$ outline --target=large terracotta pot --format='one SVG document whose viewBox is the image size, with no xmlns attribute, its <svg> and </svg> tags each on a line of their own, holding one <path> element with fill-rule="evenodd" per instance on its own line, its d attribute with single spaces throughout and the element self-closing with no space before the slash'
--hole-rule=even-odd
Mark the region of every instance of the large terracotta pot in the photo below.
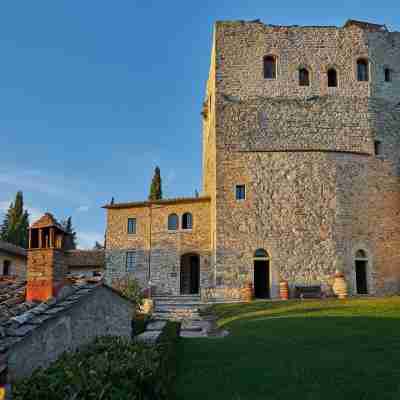
<svg viewBox="0 0 400 400">
<path fill-rule="evenodd" d="M 280 283 L 280 298 L 283 300 L 288 300 L 289 298 L 289 290 L 288 281 L 284 280 L 283 279 Z"/>
<path fill-rule="evenodd" d="M 344 274 L 343 273 L 338 271 L 336 273 L 334 278 L 333 289 L 334 294 L 340 299 L 344 299 L 348 297 L 348 290 L 347 285 Z"/>
<path fill-rule="evenodd" d="M 241 288 L 241 296 L 242 300 L 248 302 L 252 301 L 253 297 L 253 286 L 251 282 L 247 282 L 243 288 Z"/>
</svg>

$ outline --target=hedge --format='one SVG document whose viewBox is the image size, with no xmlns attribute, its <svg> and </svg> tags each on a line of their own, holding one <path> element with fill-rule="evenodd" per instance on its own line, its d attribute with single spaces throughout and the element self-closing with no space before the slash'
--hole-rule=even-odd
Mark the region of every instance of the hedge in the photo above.
<svg viewBox="0 0 400 400">
<path fill-rule="evenodd" d="M 13 385 L 13 399 L 20 400 L 63 400 L 67 399 L 82 400 L 93 400 L 130 399 L 137 400 L 160 399 L 169 399 L 174 396 L 171 392 L 176 374 L 176 346 L 179 326 L 175 323 L 169 321 L 157 345 L 149 346 L 134 343 L 130 339 L 117 337 L 100 337 L 91 344 L 74 353 L 66 353 L 46 370 L 39 369 L 29 378 L 20 381 Z"/>
</svg>

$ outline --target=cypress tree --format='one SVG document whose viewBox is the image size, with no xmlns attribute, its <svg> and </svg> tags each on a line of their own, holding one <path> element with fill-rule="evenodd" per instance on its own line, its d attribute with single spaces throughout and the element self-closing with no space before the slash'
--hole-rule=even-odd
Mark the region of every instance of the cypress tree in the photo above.
<svg viewBox="0 0 400 400">
<path fill-rule="evenodd" d="M 15 201 L 11 203 L 9 208 L 6 214 L 0 229 L 0 239 L 16 245 L 22 247 L 27 248 L 28 244 L 28 239 L 29 217 L 27 210 L 24 210 L 23 194 L 20 190 L 16 195 Z"/>
<path fill-rule="evenodd" d="M 155 169 L 150 189 L 149 200 L 158 200 L 162 199 L 162 181 L 160 172 L 160 168 L 157 166 Z"/>
</svg>

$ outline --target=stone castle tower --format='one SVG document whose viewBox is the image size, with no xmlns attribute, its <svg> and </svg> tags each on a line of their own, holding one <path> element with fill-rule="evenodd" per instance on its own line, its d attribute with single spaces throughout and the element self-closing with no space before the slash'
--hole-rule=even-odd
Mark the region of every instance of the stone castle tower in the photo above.
<svg viewBox="0 0 400 400">
<path fill-rule="evenodd" d="M 350 20 L 342 27 L 270 26 L 257 21 L 216 22 L 214 31 L 210 70 L 203 109 L 203 189 L 201 197 L 112 204 L 107 204 L 107 244 L 106 253 L 107 279 L 111 281 L 133 273 L 144 286 L 151 286 L 153 294 L 162 296 L 199 295 L 205 300 L 239 298 L 250 282 L 257 297 L 279 297 L 279 281 L 287 280 L 292 288 L 298 285 L 318 285 L 328 293 L 336 269 L 344 271 L 351 293 L 385 294 L 399 292 L 400 285 L 400 33 L 388 31 L 385 26 Z"/>
<path fill-rule="evenodd" d="M 264 250 L 263 258 L 268 261 L 267 279 L 271 297 L 277 296 L 279 279 L 287 279 L 291 285 L 320 283 L 329 284 L 336 268 L 344 271 L 353 293 L 390 293 L 400 290 L 400 67 L 400 33 L 388 31 L 385 26 L 350 20 L 342 27 L 309 27 L 265 25 L 259 21 L 218 22 L 215 27 L 209 76 L 203 112 L 203 182 L 205 194 L 211 197 L 211 236 L 217 287 L 234 287 L 239 276 L 256 283 L 256 249 Z"/>
</svg>

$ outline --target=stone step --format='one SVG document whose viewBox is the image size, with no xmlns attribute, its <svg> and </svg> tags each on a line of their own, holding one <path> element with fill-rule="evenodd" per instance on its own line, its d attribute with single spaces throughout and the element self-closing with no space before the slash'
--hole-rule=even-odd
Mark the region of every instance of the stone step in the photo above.
<svg viewBox="0 0 400 400">
<path fill-rule="evenodd" d="M 154 303 L 178 303 L 182 304 L 189 303 L 201 303 L 201 298 L 199 297 L 195 297 L 189 296 L 191 297 L 153 297 Z"/>
<path fill-rule="evenodd" d="M 181 309 L 199 309 L 201 306 L 201 304 L 197 303 L 186 303 L 188 304 L 182 303 L 156 303 L 155 306 L 156 309 L 159 308 Z"/>
</svg>

